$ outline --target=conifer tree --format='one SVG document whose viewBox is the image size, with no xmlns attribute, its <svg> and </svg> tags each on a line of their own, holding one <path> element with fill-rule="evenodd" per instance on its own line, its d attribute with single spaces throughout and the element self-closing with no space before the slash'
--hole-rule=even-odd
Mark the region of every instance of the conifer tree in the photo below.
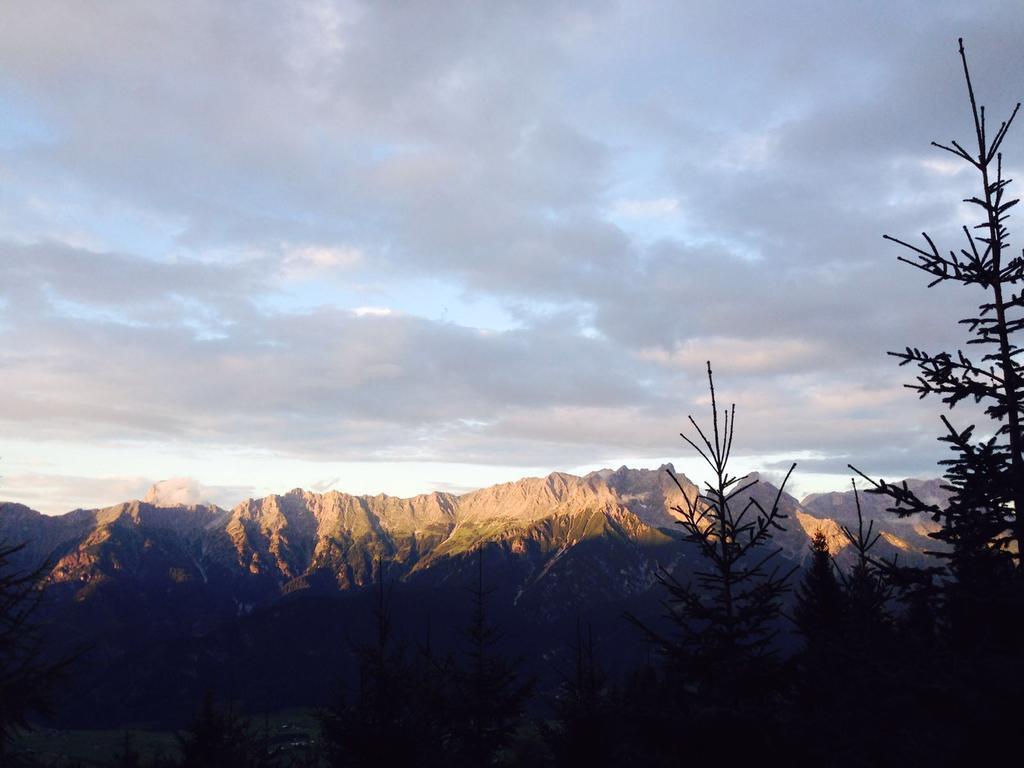
<svg viewBox="0 0 1024 768">
<path fill-rule="evenodd" d="M 812 554 L 811 559 L 797 592 L 794 620 L 809 646 L 822 641 L 832 641 L 840 629 L 844 613 L 844 596 L 829 549 L 827 537 L 821 529 L 814 533 L 810 547 Z"/>
<path fill-rule="evenodd" d="M 799 590 L 794 618 L 807 643 L 795 661 L 794 670 L 798 675 L 796 691 L 802 729 L 805 725 L 811 735 L 802 741 L 806 753 L 799 762 L 810 764 L 824 761 L 836 765 L 870 765 L 908 752 L 907 730 L 914 734 L 914 726 L 901 721 L 915 715 L 905 704 L 907 678 L 917 673 L 916 661 L 894 639 L 894 626 L 888 607 L 893 594 L 890 576 L 896 564 L 880 560 L 873 551 L 882 538 L 871 520 L 865 523 L 856 484 L 852 485 L 857 511 L 857 524 L 839 526 L 854 559 L 847 569 L 841 569 L 829 556 L 827 539 L 821 530 L 813 538 L 813 560 Z"/>
<path fill-rule="evenodd" d="M 571 647 L 574 664 L 572 672 L 565 676 L 553 700 L 553 708 L 557 724 L 555 728 L 547 727 L 543 729 L 545 738 L 554 755 L 556 765 L 565 768 L 576 766 L 595 768 L 620 764 L 622 757 L 617 748 L 617 727 L 611 691 L 607 688 L 607 681 L 597 662 L 592 631 L 589 625 L 584 633 L 581 621 L 577 618 L 575 640 Z"/>
<path fill-rule="evenodd" d="M 507 745 L 518 723 L 532 686 L 529 682 L 521 681 L 517 664 L 504 657 L 497 647 L 502 635 L 488 617 L 488 599 L 496 590 L 484 586 L 484 549 L 482 544 L 478 550 L 477 582 L 470 588 L 472 607 L 470 620 L 464 632 L 466 648 L 462 661 L 453 669 L 455 701 L 452 708 L 453 720 L 453 766 L 485 766 L 491 764 L 498 752 Z"/>
<path fill-rule="evenodd" d="M 431 622 L 428 616 L 424 643 L 419 646 L 410 669 L 411 677 L 411 715 L 415 724 L 418 759 L 417 764 L 426 768 L 435 766 L 448 768 L 449 763 L 447 757 L 452 748 L 454 714 L 457 698 L 454 688 L 455 664 L 450 654 L 442 656 L 437 654 L 432 644 Z"/>
<path fill-rule="evenodd" d="M 944 252 L 926 232 L 920 246 L 886 235 L 910 252 L 899 259 L 928 274 L 931 286 L 949 281 L 984 292 L 985 297 L 974 316 L 961 320 L 977 353 L 930 352 L 912 346 L 890 354 L 918 369 L 916 382 L 906 385 L 923 397 L 938 397 L 951 409 L 967 401 L 981 405 L 990 422 L 981 429 L 982 439 L 975 439 L 975 426 L 959 427 L 942 415 L 944 433 L 940 438 L 954 455 L 941 462 L 945 467 L 945 487 L 952 495 L 943 506 L 924 503 L 905 485 L 869 479 L 874 491 L 890 496 L 893 511 L 902 515 L 927 514 L 942 526 L 932 536 L 943 544 L 933 554 L 948 561 L 952 578 L 942 581 L 946 617 L 954 644 L 964 649 L 987 646 L 1009 649 L 1019 646 L 1019 632 L 1024 619 L 1022 548 L 1024 529 L 1024 376 L 1019 335 L 1024 326 L 1024 257 L 1012 249 L 1007 222 L 1018 199 L 1009 197 L 1001 147 L 1020 106 L 1019 102 L 993 132 L 984 107 L 978 105 L 961 38 L 959 50 L 974 129 L 973 143 L 932 144 L 974 169 L 980 191 L 964 201 L 981 215 L 973 229 L 964 225 L 962 245 Z"/>
<path fill-rule="evenodd" d="M 851 481 L 857 513 L 857 531 L 843 524 L 841 530 L 855 554 L 856 558 L 848 575 L 841 574 L 845 595 L 845 616 L 844 629 L 848 640 L 851 635 L 863 640 L 853 644 L 865 650 L 869 649 L 868 637 L 890 623 L 890 618 L 887 611 L 887 605 L 894 595 L 889 575 L 896 563 L 883 563 L 870 553 L 881 539 L 881 533 L 874 530 L 874 521 L 870 520 L 866 530 L 859 495 L 855 482 Z"/>
<path fill-rule="evenodd" d="M 806 714 L 819 718 L 824 710 L 835 712 L 837 700 L 843 692 L 837 689 L 837 677 L 835 673 L 837 647 L 842 643 L 842 626 L 845 615 L 845 595 L 838 579 L 825 533 L 819 529 L 813 536 L 811 544 L 811 559 L 797 592 L 793 616 L 794 623 L 804 639 L 804 647 L 792 666 L 794 672 L 798 674 L 798 700 Z M 821 753 L 821 741 L 831 741 L 832 725 L 827 717 L 825 723 L 814 728 L 812 738 L 803 746 L 813 753 Z"/>
<path fill-rule="evenodd" d="M 232 705 L 220 705 L 215 701 L 212 691 L 207 691 L 200 709 L 193 717 L 184 732 L 178 735 L 179 749 L 181 755 L 180 768 L 259 768 L 266 765 L 266 756 L 259 749 L 249 720 L 237 712 Z"/>
<path fill-rule="evenodd" d="M 375 637 L 372 642 L 355 646 L 359 666 L 359 681 L 356 695 L 350 698 L 342 687 L 338 689 L 334 702 L 320 713 L 322 738 L 329 763 L 333 767 L 392 765 L 415 765 L 417 747 L 410 674 L 402 649 L 396 646 L 392 637 L 390 606 L 390 590 L 385 586 L 382 564 L 377 562 L 377 600 L 374 612 Z"/>
<path fill-rule="evenodd" d="M 677 629 L 676 637 L 666 637 L 631 617 L 693 684 L 701 686 L 703 693 L 734 701 L 766 671 L 765 663 L 775 655 L 773 644 L 781 615 L 781 600 L 789 588 L 788 580 L 795 568 L 781 572 L 774 562 L 782 549 L 772 546 L 773 530 L 784 530 L 780 522 L 786 517 L 779 504 L 794 465 L 790 467 L 771 505 L 766 508 L 755 497 L 743 495 L 759 482 L 730 474 L 728 463 L 733 445 L 736 406 L 719 412 L 710 361 L 707 370 L 712 408 L 712 427 L 707 434 L 690 415 L 689 420 L 697 435 L 693 438 L 680 434 L 710 468 L 712 477 L 695 499 L 689 496 L 672 470 L 667 470 L 683 495 L 683 505 L 674 507 L 687 541 L 695 544 L 704 564 L 692 580 L 682 581 L 662 567 L 656 575 L 668 593 L 669 618 Z"/>
</svg>

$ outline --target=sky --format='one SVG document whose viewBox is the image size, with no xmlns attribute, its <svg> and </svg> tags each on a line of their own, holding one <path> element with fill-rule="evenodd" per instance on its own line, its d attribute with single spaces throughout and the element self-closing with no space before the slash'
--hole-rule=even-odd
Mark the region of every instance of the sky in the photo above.
<svg viewBox="0 0 1024 768">
<path fill-rule="evenodd" d="M 978 188 L 972 172 L 928 142 L 970 137 L 971 126 L 956 41 L 964 36 L 980 100 L 1000 119 L 1024 94 L 1024 15 L 1018 2 L 414 2 L 6 1 L 0 9 L 0 496 L 52 514 L 142 497 L 156 481 L 176 498 L 225 504 L 294 488 L 405 495 L 434 490 L 461 491 L 534 474 L 668 463 L 699 479 L 702 472 L 679 432 L 710 417 L 705 362 L 711 360 L 720 402 L 737 404 L 735 468 L 776 477 L 795 460 L 794 493 L 847 487 L 851 464 L 888 479 L 939 475 L 941 404 L 904 389 L 915 373 L 885 354 L 906 346 L 953 350 L 966 338 L 958 323 L 982 298 L 961 287 L 928 287 L 882 234 L 913 239 L 925 230 L 952 249 L 970 214 L 960 201 Z M 1021 125 L 1004 147 L 1010 177 L 1022 162 Z"/>
</svg>

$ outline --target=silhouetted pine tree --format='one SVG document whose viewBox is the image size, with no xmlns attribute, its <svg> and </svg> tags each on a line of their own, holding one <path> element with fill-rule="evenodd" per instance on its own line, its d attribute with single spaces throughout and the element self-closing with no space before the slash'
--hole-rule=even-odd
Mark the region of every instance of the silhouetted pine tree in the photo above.
<svg viewBox="0 0 1024 768">
<path fill-rule="evenodd" d="M 578 618 L 576 625 L 575 643 L 570 647 L 574 658 L 574 670 L 562 681 L 552 703 L 557 726 L 543 728 L 543 734 L 554 756 L 556 765 L 565 767 L 598 768 L 620 764 L 624 756 L 620 751 L 618 726 L 612 693 L 607 686 L 607 681 L 596 660 L 592 632 L 589 625 L 585 634 Z"/>
<path fill-rule="evenodd" d="M 755 689 L 764 689 L 776 651 L 773 645 L 781 616 L 781 599 L 788 590 L 788 580 L 795 568 L 780 572 L 773 562 L 781 550 L 771 546 L 772 530 L 784 530 L 779 522 L 786 517 L 778 503 L 795 464 L 788 471 L 771 506 L 766 509 L 752 496 L 742 503 L 737 500 L 759 481 L 748 482 L 729 473 L 728 464 L 734 437 L 735 405 L 721 414 L 718 410 L 710 361 L 706 366 L 712 403 L 712 429 L 708 436 L 690 415 L 697 438 L 680 435 L 701 457 L 712 471 L 712 478 L 696 498 L 690 499 L 675 474 L 667 470 L 683 494 L 684 504 L 673 508 L 680 516 L 687 541 L 694 543 L 703 559 L 703 569 L 696 571 L 693 581 L 681 581 L 662 567 L 656 576 L 668 592 L 669 617 L 677 629 L 676 637 L 666 637 L 631 616 L 668 658 L 671 665 L 681 670 L 687 683 L 697 684 L 703 695 L 730 702 L 749 697 Z"/>
<path fill-rule="evenodd" d="M 951 408 L 969 400 L 982 405 L 990 423 L 981 431 L 992 436 L 975 441 L 973 425 L 960 429 L 942 415 L 945 434 L 940 438 L 955 454 L 942 462 L 951 499 L 941 507 L 922 502 L 907 486 L 872 480 L 873 489 L 893 499 L 893 511 L 903 515 L 926 513 L 942 526 L 932 537 L 945 544 L 935 554 L 949 561 L 951 577 L 940 581 L 950 642 L 961 651 L 986 648 L 1012 654 L 1019 648 L 1024 611 L 1021 545 L 1024 535 L 1024 385 L 1019 338 L 1024 324 L 1024 258 L 1012 252 L 1006 223 L 1017 200 L 1006 195 L 1010 179 L 1004 177 L 1001 147 L 1020 103 L 991 135 L 984 107 L 977 104 L 962 40 L 959 49 L 974 126 L 974 147 L 969 150 L 956 141 L 933 145 L 956 156 L 977 172 L 981 191 L 965 201 L 979 210 L 982 219 L 973 229 L 963 226 L 964 244 L 945 255 L 926 233 L 921 247 L 886 235 L 914 254 L 899 259 L 929 274 L 932 285 L 948 281 L 983 290 L 987 296 L 975 316 L 962 320 L 980 357 L 969 357 L 964 351 L 933 353 L 909 346 L 902 352 L 893 352 L 902 365 L 914 364 L 919 372 L 916 383 L 907 385 L 922 397 L 937 396 Z"/>
<path fill-rule="evenodd" d="M 26 545 L 11 545 L 0 542 L 0 765 L 8 752 L 11 739 L 17 732 L 30 726 L 29 716 L 47 714 L 50 710 L 54 688 L 71 662 L 71 657 L 55 661 L 46 657 L 41 633 L 42 627 L 36 622 L 36 613 L 42 597 L 41 584 L 48 570 L 48 562 L 28 572 L 13 569 L 12 560 Z"/>
<path fill-rule="evenodd" d="M 871 520 L 865 525 L 857 485 L 853 486 L 858 519 L 856 527 L 844 525 L 840 528 L 855 559 L 846 571 L 836 568 L 829 557 L 826 539 L 819 531 L 814 540 L 814 560 L 800 591 L 795 617 L 808 642 L 797 660 L 801 730 L 807 731 L 802 744 L 806 751 L 799 760 L 809 763 L 825 761 L 833 765 L 870 765 L 897 758 L 906 762 L 921 750 L 913 744 L 919 730 L 904 696 L 918 670 L 912 656 L 897 641 L 889 606 L 894 594 L 890 579 L 895 564 L 880 560 L 872 552 L 882 537 Z"/>
<path fill-rule="evenodd" d="M 950 499 L 942 505 L 926 504 L 904 484 L 871 481 L 874 491 L 891 497 L 891 510 L 901 515 L 926 514 L 941 526 L 932 536 L 942 544 L 934 552 L 949 568 L 935 580 L 930 573 L 914 586 L 909 605 L 916 612 L 904 623 L 918 628 L 906 641 L 919 648 L 931 630 L 921 608 L 934 600 L 939 606 L 937 638 L 925 645 L 927 666 L 906 689 L 918 698 L 920 710 L 930 712 L 927 719 L 919 717 L 918 730 L 945 745 L 944 758 L 964 764 L 985 762 L 984 748 L 995 754 L 1004 744 L 990 735 L 1019 731 L 1024 655 L 1020 649 L 1024 625 L 1024 435 L 1024 382 L 1020 340 L 1024 322 L 1024 257 L 1011 249 L 1007 220 L 1018 199 L 1009 198 L 1001 147 L 1021 104 L 994 130 L 977 102 L 962 40 L 958 47 L 975 131 L 967 148 L 956 141 L 933 145 L 957 157 L 976 173 L 980 191 L 965 201 L 980 213 L 980 223 L 963 229 L 963 244 L 944 254 L 926 233 L 920 247 L 888 236 L 913 254 L 899 259 L 927 273 L 933 285 L 950 281 L 986 294 L 976 314 L 961 321 L 977 354 L 930 352 L 909 346 L 893 356 L 918 368 L 917 382 L 907 385 L 922 397 L 939 397 L 951 410 L 966 402 L 981 407 L 988 420 L 976 440 L 973 425 L 961 428 L 942 415 L 944 433 L 939 439 L 949 446 L 953 456 L 941 462 Z"/>
<path fill-rule="evenodd" d="M 846 597 L 837 577 L 826 535 L 819 529 L 813 536 L 811 545 L 812 557 L 797 592 L 793 620 L 804 639 L 804 647 L 790 669 L 799 675 L 797 691 L 803 721 L 809 716 L 820 719 L 825 711 L 824 725 L 816 723 L 810 730 L 810 737 L 804 740 L 802 762 L 818 762 L 824 757 L 827 746 L 835 737 L 831 721 L 838 711 L 837 703 L 841 698 L 835 667 L 837 663 L 837 646 L 840 642 L 845 614 Z"/>
<path fill-rule="evenodd" d="M 852 482 L 858 522 L 856 531 L 843 524 L 841 529 L 855 554 L 856 558 L 848 574 L 841 576 L 845 594 L 845 618 L 843 630 L 848 642 L 854 637 L 853 646 L 871 653 L 871 640 L 891 624 L 892 617 L 886 608 L 893 597 L 893 590 L 889 574 L 895 563 L 884 563 L 870 553 L 881 538 L 881 533 L 874 531 L 874 520 L 870 521 L 866 530 L 856 484 Z"/>
<path fill-rule="evenodd" d="M 449 766 L 447 755 L 452 750 L 454 721 L 457 697 L 454 689 L 455 665 L 450 655 L 441 657 L 436 654 L 431 644 L 429 625 L 426 642 L 418 650 L 411 668 L 411 715 L 415 723 L 417 752 L 417 765 L 423 768 Z"/>
<path fill-rule="evenodd" d="M 811 544 L 812 556 L 797 593 L 797 602 L 794 611 L 794 621 L 809 646 L 825 641 L 833 641 L 840 630 L 844 615 L 844 596 L 829 549 L 828 540 L 823 531 L 819 530 L 814 533 Z"/>
<path fill-rule="evenodd" d="M 269 756 L 261 749 L 248 718 L 241 715 L 230 705 L 218 705 L 209 690 L 204 697 L 203 704 L 184 731 L 178 735 L 179 749 L 181 756 L 180 768 L 261 768 L 269 764 Z"/>
<path fill-rule="evenodd" d="M 681 688 L 674 671 L 666 665 L 647 663 L 627 674 L 616 702 L 616 723 L 618 750 L 626 757 L 622 764 L 664 767 L 668 768 L 692 763 L 696 764 L 704 757 L 698 753 L 702 742 L 699 704 L 695 706 L 689 691 Z"/>
<path fill-rule="evenodd" d="M 390 590 L 385 586 L 382 565 L 378 560 L 377 604 L 374 611 L 375 637 L 373 642 L 355 646 L 359 662 L 359 681 L 357 693 L 351 699 L 340 686 L 333 704 L 320 712 L 321 738 L 329 765 L 337 767 L 394 765 L 417 766 L 417 731 L 420 724 L 415 716 L 413 694 L 410 682 L 410 673 L 401 648 L 396 647 L 392 639 L 390 611 Z"/>
<path fill-rule="evenodd" d="M 455 697 L 452 708 L 452 766 L 485 766 L 491 764 L 500 750 L 508 745 L 510 738 L 518 724 L 532 687 L 530 683 L 521 681 L 517 664 L 504 657 L 497 648 L 501 635 L 487 616 L 487 599 L 496 590 L 484 587 L 484 549 L 482 544 L 478 550 L 478 568 L 476 583 L 470 590 L 472 597 L 471 619 L 464 632 L 466 647 L 464 655 L 453 669 L 453 690 Z"/>
</svg>

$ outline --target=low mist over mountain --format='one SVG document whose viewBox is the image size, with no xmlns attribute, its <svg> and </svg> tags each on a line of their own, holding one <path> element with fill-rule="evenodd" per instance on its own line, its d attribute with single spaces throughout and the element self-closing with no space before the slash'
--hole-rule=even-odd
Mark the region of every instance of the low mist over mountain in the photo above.
<svg viewBox="0 0 1024 768">
<path fill-rule="evenodd" d="M 619 656 L 639 653 L 639 640 L 620 618 L 626 609 L 656 617 L 662 609 L 654 573 L 662 566 L 684 579 L 699 558 L 680 533 L 672 507 L 696 498 L 698 488 L 681 474 L 677 487 L 666 466 L 658 470 L 606 469 L 580 477 L 563 473 L 498 485 L 462 495 L 434 493 L 408 498 L 294 491 L 245 501 L 229 511 L 212 505 L 173 503 L 190 491 L 181 483 L 154 489 L 145 501 L 131 501 L 102 509 L 47 516 L 17 504 L 0 505 L 0 539 L 28 544 L 18 557 L 25 568 L 47 561 L 46 606 L 56 636 L 65 646 L 89 648 L 74 720 L 100 724 L 130 717 L 166 717 L 186 710 L 202 681 L 222 679 L 223 685 L 258 685 L 245 700 L 307 704 L 320 700 L 326 680 L 345 674 L 345 641 L 368 615 L 363 596 L 382 568 L 386 582 L 397 584 L 408 608 L 398 622 L 414 637 L 429 623 L 441 641 L 454 641 L 479 549 L 485 553 L 487 582 L 494 587 L 494 609 L 517 642 L 542 657 L 556 652 L 562 625 L 583 614 L 617 637 Z M 810 538 L 821 528 L 840 562 L 847 554 L 840 526 L 857 522 L 852 492 L 812 495 L 800 502 L 783 492 L 779 504 L 789 517 L 774 539 L 783 559 L 798 564 L 806 559 Z M 931 544 L 926 523 L 896 519 L 876 497 L 861 494 L 862 508 L 884 536 L 877 554 L 917 559 Z M 762 480 L 743 493 L 770 507 L 779 490 Z M 941 495 L 936 481 L 915 486 Z"/>
</svg>

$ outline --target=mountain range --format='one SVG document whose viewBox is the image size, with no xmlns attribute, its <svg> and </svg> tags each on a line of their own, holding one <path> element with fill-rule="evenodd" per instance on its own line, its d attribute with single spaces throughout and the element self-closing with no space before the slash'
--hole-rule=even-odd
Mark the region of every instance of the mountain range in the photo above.
<svg viewBox="0 0 1024 768">
<path fill-rule="evenodd" d="M 558 473 L 506 483 L 460 495 L 432 493 L 409 498 L 295 491 L 245 501 L 229 510 L 210 505 L 163 505 L 158 494 L 104 508 L 48 516 L 14 503 L 0 504 L 0 540 L 26 543 L 16 563 L 25 569 L 46 561 L 45 614 L 60 648 L 87 648 L 71 720 L 102 724 L 186 709 L 212 679 L 230 690 L 248 686 L 245 699 L 270 705 L 314 703 L 325 695 L 325 681 L 352 673 L 344 638 L 356 635 L 370 612 L 365 595 L 381 570 L 385 582 L 396 585 L 395 610 L 404 605 L 398 624 L 411 636 L 429 628 L 442 644 L 457 645 L 467 586 L 476 574 L 475 552 L 483 551 L 494 613 L 508 629 L 508 640 L 537 658 L 552 658 L 567 622 L 580 614 L 597 623 L 620 657 L 641 652 L 620 619 L 624 610 L 657 616 L 661 608 L 656 573 L 660 566 L 684 577 L 700 559 L 682 536 L 673 507 L 697 497 L 697 487 L 668 464 L 657 470 L 607 469 L 580 476 Z M 840 527 L 857 524 L 853 493 L 811 494 L 800 501 L 761 480 L 744 493 L 769 506 L 777 495 L 787 518 L 774 539 L 783 559 L 799 565 L 806 559 L 814 532 L 823 530 L 840 565 L 850 554 Z M 932 546 L 930 521 L 899 519 L 887 512 L 884 498 L 861 494 L 861 508 L 882 535 L 877 554 L 918 562 Z M 944 494 L 938 480 L 908 482 L 923 498 L 941 501 Z M 262 670 L 255 684 L 250 670 Z"/>
</svg>

